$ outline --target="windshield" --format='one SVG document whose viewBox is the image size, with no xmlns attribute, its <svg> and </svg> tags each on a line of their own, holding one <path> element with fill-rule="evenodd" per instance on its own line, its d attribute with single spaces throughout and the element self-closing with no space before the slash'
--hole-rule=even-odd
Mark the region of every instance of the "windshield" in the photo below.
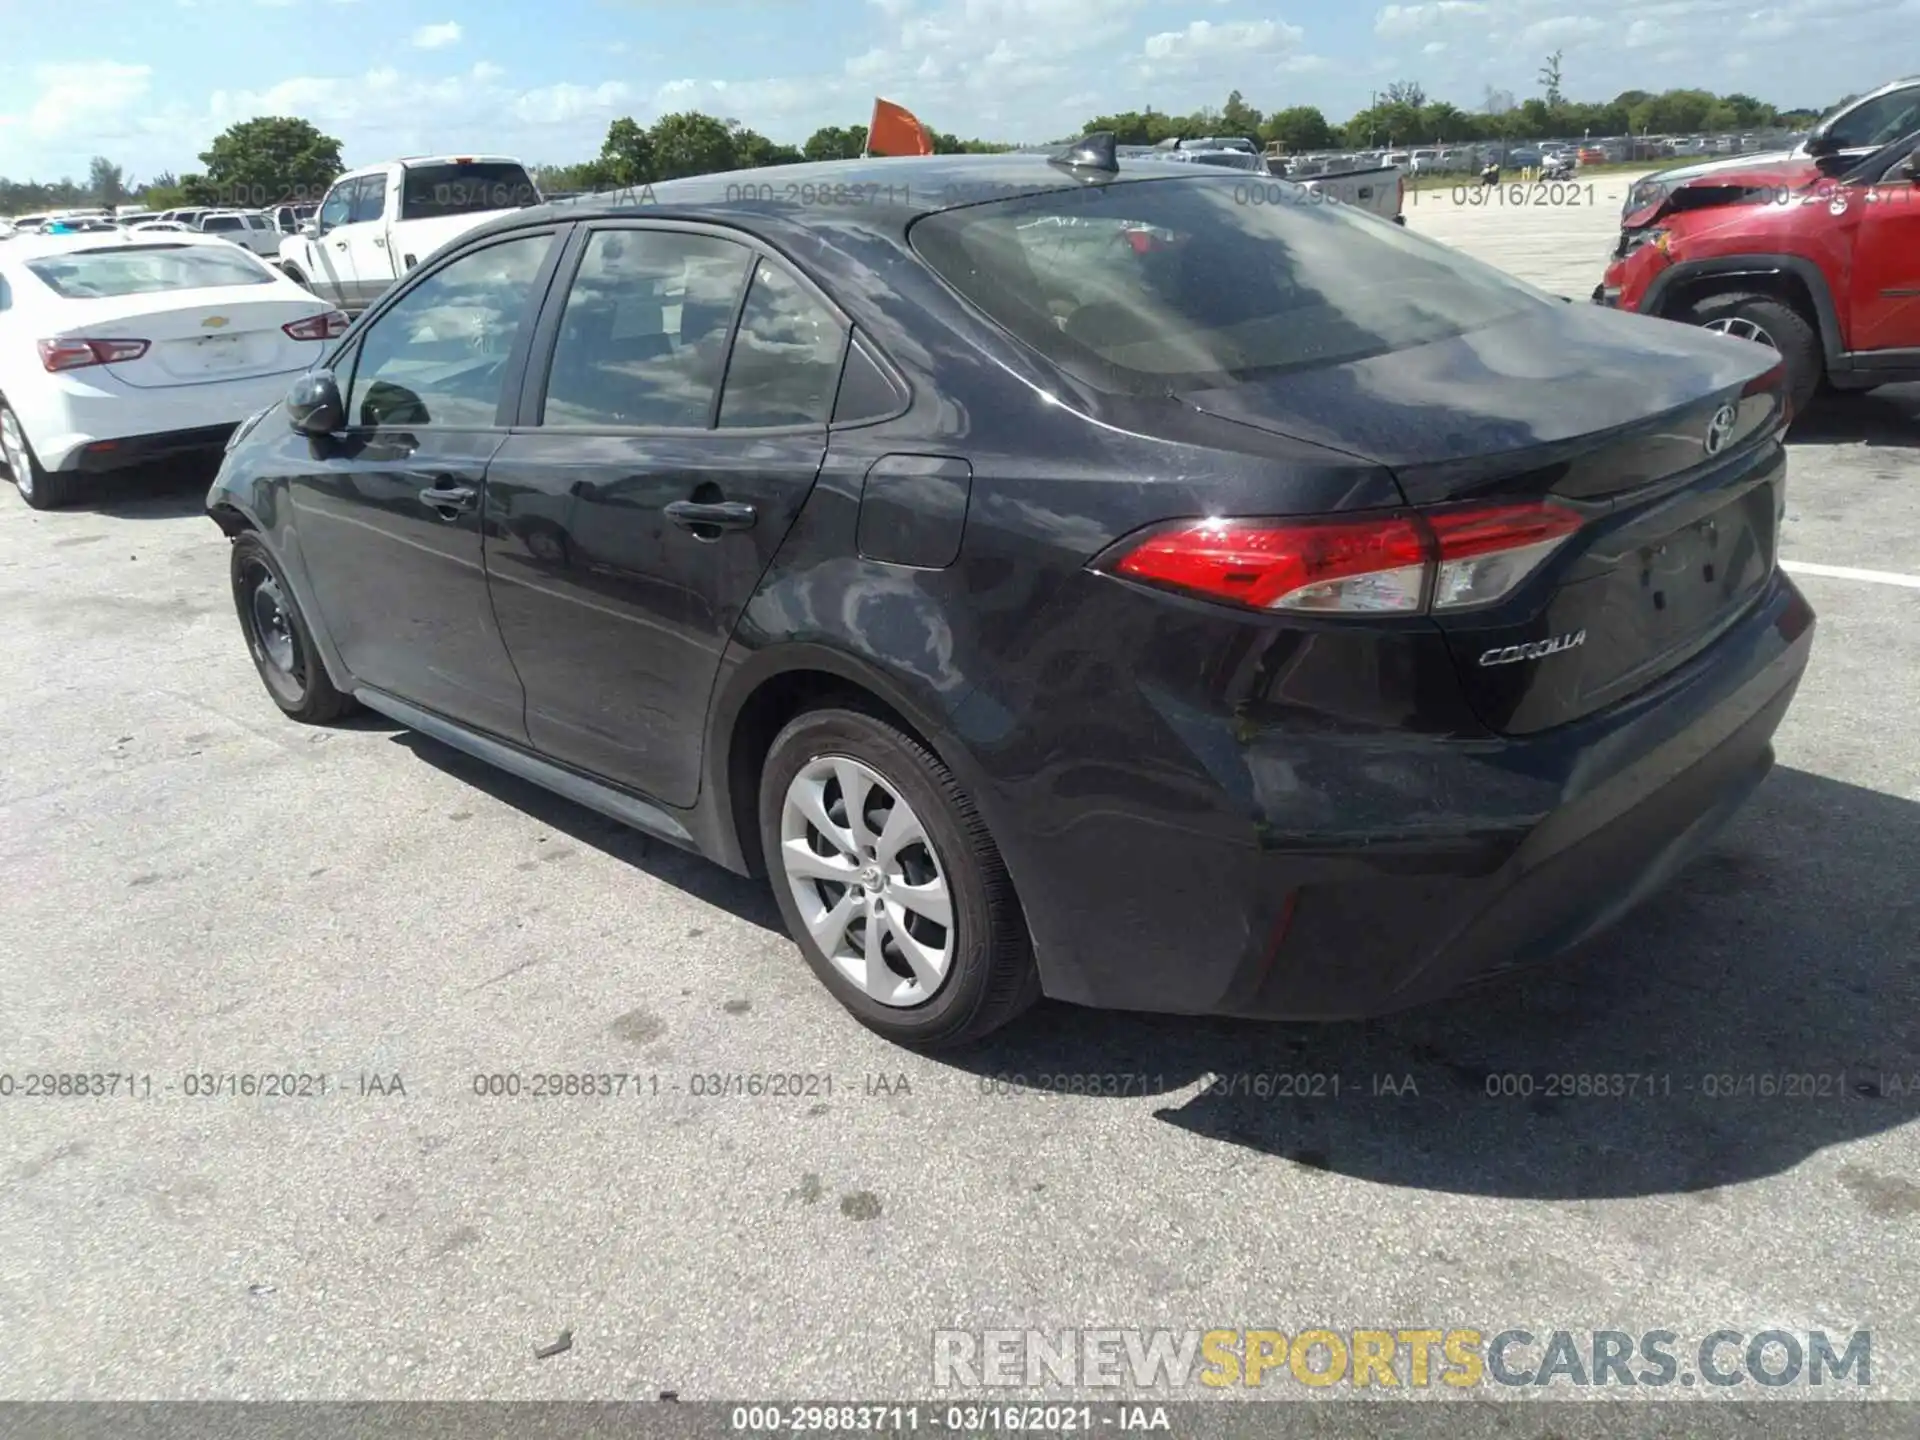
<svg viewBox="0 0 1920 1440">
<path fill-rule="evenodd" d="M 64 298 L 85 299 L 215 287 L 271 283 L 274 275 L 245 251 L 222 245 L 166 245 L 117 247 L 110 250 L 82 251 L 28 261 L 25 268 Z"/>
<path fill-rule="evenodd" d="M 911 228 L 910 241 L 927 264 L 989 317 L 1062 368 L 1103 389 L 1165 394 L 1254 380 L 1290 369 L 1336 363 L 1450 338 L 1549 303 L 1540 292 L 1447 248 L 1283 182 L 1200 173 L 1179 178 L 1117 183 L 953 209 L 924 217 Z"/>
<path fill-rule="evenodd" d="M 471 162 L 422 165 L 406 169 L 400 220 L 413 220 L 525 207 L 540 203 L 541 197 L 524 167 L 511 162 Z"/>
</svg>

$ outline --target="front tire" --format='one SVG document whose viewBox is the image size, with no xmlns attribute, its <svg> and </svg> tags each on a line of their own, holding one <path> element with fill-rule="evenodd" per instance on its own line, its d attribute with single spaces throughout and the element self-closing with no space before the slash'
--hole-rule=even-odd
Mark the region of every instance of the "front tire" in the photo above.
<svg viewBox="0 0 1920 1440">
<path fill-rule="evenodd" d="M 820 980 L 859 1021 L 888 1040 L 923 1050 L 971 1044 L 1017 1017 L 1040 996 L 1026 925 L 1008 873 L 980 816 L 950 771 L 926 747 L 888 722 L 859 710 L 832 708 L 803 712 L 776 736 L 763 766 L 759 802 L 762 851 L 786 926 Z"/>
<path fill-rule="evenodd" d="M 271 698 L 285 714 L 305 724 L 327 724 L 357 709 L 357 702 L 334 686 L 319 655 L 309 627 L 278 564 L 258 535 L 248 530 L 233 541 L 230 558 L 230 579 L 238 616 L 256 669 Z"/>
<path fill-rule="evenodd" d="M 34 454 L 17 416 L 4 402 L 0 402 L 0 448 L 21 498 L 32 508 L 43 511 L 58 508 L 74 499 L 73 476 L 60 472 L 47 472 Z"/>
<path fill-rule="evenodd" d="M 1780 353 L 1785 363 L 1792 414 L 1801 415 L 1817 393 L 1824 375 L 1824 354 L 1815 328 L 1792 306 L 1764 294 L 1734 292 L 1707 297 L 1691 307 L 1683 317 L 1687 322 L 1766 345 Z"/>
</svg>

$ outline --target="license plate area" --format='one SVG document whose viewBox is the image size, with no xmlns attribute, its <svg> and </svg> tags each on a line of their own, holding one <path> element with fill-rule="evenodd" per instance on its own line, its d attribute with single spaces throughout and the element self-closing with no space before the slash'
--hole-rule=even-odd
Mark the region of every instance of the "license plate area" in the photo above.
<svg viewBox="0 0 1920 1440">
<path fill-rule="evenodd" d="M 197 337 L 191 344 L 190 355 L 195 363 L 209 369 L 227 368 L 243 363 L 247 355 L 246 337 L 241 335 Z"/>
<path fill-rule="evenodd" d="M 1602 591 L 1589 642 L 1594 648 L 1582 669 L 1581 698 L 1589 701 L 1613 695 L 1671 662 L 1674 652 L 1717 630 L 1764 587 L 1775 566 L 1776 496 L 1773 484 L 1754 485 L 1721 506 L 1666 533 L 1625 547 L 1607 578 L 1587 583 Z"/>
</svg>

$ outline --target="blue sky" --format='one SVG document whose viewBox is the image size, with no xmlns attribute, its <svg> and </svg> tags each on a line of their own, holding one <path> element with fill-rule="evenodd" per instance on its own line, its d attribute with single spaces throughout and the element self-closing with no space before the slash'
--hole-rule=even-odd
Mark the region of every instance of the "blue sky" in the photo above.
<svg viewBox="0 0 1920 1440">
<path fill-rule="evenodd" d="M 1477 109 L 1489 84 L 1526 96 L 1545 53 L 1562 48 L 1568 93 L 1580 98 L 1681 85 L 1744 91 L 1784 105 L 1819 105 L 1894 76 L 1902 57 L 1920 69 L 1920 0 L 1424 0 L 1390 4 L 1300 0 L 906 0 L 525 0 L 515 6 L 430 0 L 0 0 L 0 175 L 18 179 L 84 175 L 90 155 L 107 154 L 136 178 L 197 167 L 196 155 L 225 125 L 260 113 L 298 113 L 342 140 L 349 165 L 425 151 L 484 150 L 555 163 L 591 156 L 612 117 L 697 108 L 796 143 L 820 125 L 864 121 L 876 93 L 897 100 L 943 131 L 1016 140 L 1046 140 L 1098 112 L 1143 106 L 1186 111 L 1240 89 L 1262 109 L 1307 102 L 1342 120 L 1390 79 L 1415 78 L 1434 96 Z"/>
</svg>

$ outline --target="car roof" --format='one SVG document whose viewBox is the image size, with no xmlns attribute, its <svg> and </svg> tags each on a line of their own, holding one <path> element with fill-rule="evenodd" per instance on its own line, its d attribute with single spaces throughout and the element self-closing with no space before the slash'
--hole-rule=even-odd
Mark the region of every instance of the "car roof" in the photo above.
<svg viewBox="0 0 1920 1440">
<path fill-rule="evenodd" d="M 920 216 L 996 199 L 1140 180 L 1169 180 L 1209 169 L 1131 155 L 1121 146 L 1117 173 L 1070 169 L 1050 163 L 1049 154 L 1030 152 L 919 157 L 887 157 L 803 163 L 719 173 L 585 194 L 516 210 L 469 232 L 477 236 L 540 222 L 651 218 L 701 220 L 804 229 L 814 222 L 898 236 Z"/>
</svg>

